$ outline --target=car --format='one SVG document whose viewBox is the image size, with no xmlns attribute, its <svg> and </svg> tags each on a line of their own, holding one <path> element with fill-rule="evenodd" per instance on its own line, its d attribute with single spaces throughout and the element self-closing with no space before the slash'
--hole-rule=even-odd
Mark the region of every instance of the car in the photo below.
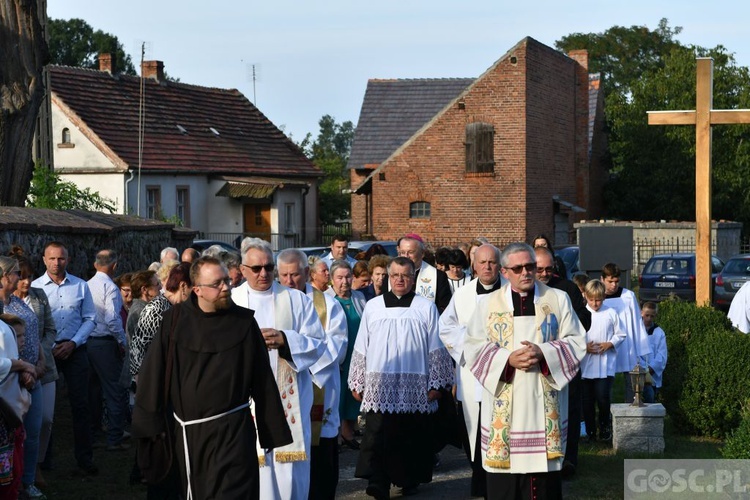
<svg viewBox="0 0 750 500">
<path fill-rule="evenodd" d="M 682 300 L 694 302 L 696 296 L 695 291 L 696 287 L 695 254 L 691 253 L 673 253 L 652 256 L 646 264 L 639 278 L 639 297 L 642 302 L 648 301 L 659 302 L 671 297 L 677 298 Z M 712 274 L 712 283 L 724 266 L 723 261 L 715 256 L 711 256 Z"/>
<path fill-rule="evenodd" d="M 220 246 L 223 250 L 237 254 L 239 254 L 240 250 L 228 243 L 218 240 L 197 239 L 192 241 L 191 247 L 201 252 L 214 245 Z"/>
<path fill-rule="evenodd" d="M 308 247 L 301 247 L 297 249 L 305 253 L 308 258 L 313 257 L 322 257 L 326 255 L 330 252 L 330 247 L 320 246 L 312 246 Z"/>
<path fill-rule="evenodd" d="M 350 241 L 348 245 L 348 253 L 353 259 L 359 252 L 366 252 L 373 244 L 379 244 L 383 246 L 387 252 L 389 256 L 394 257 L 398 256 L 397 245 L 397 241 Z"/>
<path fill-rule="evenodd" d="M 580 250 L 578 245 L 572 245 L 564 247 L 555 250 L 555 257 L 559 257 L 565 265 L 567 277 L 567 279 L 572 279 L 572 277 L 580 272 L 579 261 L 580 263 Z"/>
<path fill-rule="evenodd" d="M 746 282 L 750 280 L 750 254 L 740 254 L 729 259 L 724 267 L 717 277 L 714 286 L 713 304 L 717 309 L 728 310 L 731 303 L 736 293 Z"/>
</svg>

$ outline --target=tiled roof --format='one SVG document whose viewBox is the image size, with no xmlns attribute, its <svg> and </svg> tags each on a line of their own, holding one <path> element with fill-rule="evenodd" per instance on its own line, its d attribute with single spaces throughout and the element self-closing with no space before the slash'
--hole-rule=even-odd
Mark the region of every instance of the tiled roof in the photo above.
<svg viewBox="0 0 750 500">
<path fill-rule="evenodd" d="M 354 137 L 353 145 L 347 168 L 362 168 L 367 165 L 379 165 L 473 82 L 475 78 L 449 78 L 445 79 L 427 79 L 369 80 Z"/>
<path fill-rule="evenodd" d="M 142 170 L 154 172 L 189 172 L 213 174 L 297 177 L 315 177 L 323 175 L 285 135 L 238 90 L 210 88 L 172 82 L 158 82 L 153 79 L 144 79 L 145 97 L 145 127 Z M 62 101 L 64 110 L 94 143 L 109 150 L 112 160 L 124 167 L 138 168 L 138 138 L 140 78 L 126 75 L 112 75 L 107 72 L 58 66 L 49 66 L 53 100 Z"/>
</svg>

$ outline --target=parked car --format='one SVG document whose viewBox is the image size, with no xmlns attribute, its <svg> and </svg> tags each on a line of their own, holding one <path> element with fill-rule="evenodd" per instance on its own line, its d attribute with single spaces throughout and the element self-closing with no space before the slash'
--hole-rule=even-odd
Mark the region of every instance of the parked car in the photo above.
<svg viewBox="0 0 750 500">
<path fill-rule="evenodd" d="M 398 256 L 397 249 L 397 241 L 350 241 L 348 247 L 348 254 L 354 258 L 359 252 L 366 251 L 374 244 L 379 244 L 383 246 L 387 252 L 389 256 L 394 257 Z"/>
<path fill-rule="evenodd" d="M 724 267 L 717 277 L 714 286 L 713 303 L 715 307 L 727 311 L 736 293 L 746 282 L 750 280 L 750 254 L 740 254 L 729 259 Z"/>
<path fill-rule="evenodd" d="M 234 246 L 228 243 L 222 241 L 216 240 L 197 239 L 192 241 L 191 247 L 201 252 L 214 245 L 217 245 L 221 247 L 226 251 L 238 254 L 240 253 L 240 250 Z"/>
<path fill-rule="evenodd" d="M 659 254 L 651 257 L 645 266 L 639 280 L 639 297 L 642 302 L 648 301 L 659 302 L 670 297 L 676 297 L 682 300 L 695 301 L 696 276 L 695 265 L 695 254 L 688 253 Z M 712 272 L 712 282 L 715 282 L 717 276 L 725 265 L 717 256 L 711 256 Z"/>
<path fill-rule="evenodd" d="M 555 250 L 555 256 L 560 258 L 565 265 L 567 275 L 567 279 L 571 279 L 576 274 L 580 273 L 579 261 L 580 263 L 580 250 L 578 245 L 574 245 L 563 247 Z"/>
</svg>

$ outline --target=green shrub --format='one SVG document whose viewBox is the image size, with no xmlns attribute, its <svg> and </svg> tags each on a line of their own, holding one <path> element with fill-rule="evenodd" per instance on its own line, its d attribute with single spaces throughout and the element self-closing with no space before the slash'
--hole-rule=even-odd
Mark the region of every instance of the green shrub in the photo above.
<svg viewBox="0 0 750 500">
<path fill-rule="evenodd" d="M 724 446 L 721 450 L 722 458 L 731 459 L 750 459 L 750 414 L 745 409 L 742 419 L 738 428 L 737 428 L 728 435 Z"/>
<path fill-rule="evenodd" d="M 739 426 L 743 415 L 742 406 L 746 400 L 750 383 L 750 336 L 735 331 L 724 314 L 709 307 L 698 307 L 694 304 L 676 301 L 666 301 L 660 305 L 658 323 L 666 333 L 669 358 L 663 381 L 662 401 L 678 429 L 693 434 L 722 438 Z"/>
</svg>

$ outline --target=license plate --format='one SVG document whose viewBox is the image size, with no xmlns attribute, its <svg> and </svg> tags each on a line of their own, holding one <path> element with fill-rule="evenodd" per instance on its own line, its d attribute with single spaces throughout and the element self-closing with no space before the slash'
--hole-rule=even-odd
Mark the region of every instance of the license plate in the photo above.
<svg viewBox="0 0 750 500">
<path fill-rule="evenodd" d="M 676 283 L 672 282 L 656 282 L 655 281 L 654 286 L 658 288 L 674 288 Z"/>
<path fill-rule="evenodd" d="M 741 288 L 744 284 L 743 282 L 733 282 L 732 284 L 733 288 L 737 289 Z"/>
</svg>

